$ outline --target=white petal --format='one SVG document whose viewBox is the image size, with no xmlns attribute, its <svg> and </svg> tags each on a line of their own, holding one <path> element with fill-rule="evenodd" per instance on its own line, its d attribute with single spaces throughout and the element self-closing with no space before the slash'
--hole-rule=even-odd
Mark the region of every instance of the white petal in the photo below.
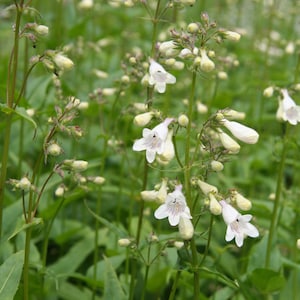
<svg viewBox="0 0 300 300">
<path fill-rule="evenodd" d="M 162 205 L 158 207 L 154 213 L 155 218 L 158 219 L 163 219 L 167 217 L 168 217 L 169 214 L 167 210 L 167 206 L 164 204 L 162 204 Z"/>
<path fill-rule="evenodd" d="M 151 132 L 153 130 L 147 129 L 149 128 L 144 128 L 142 134 L 143 137 L 147 137 Z"/>
<path fill-rule="evenodd" d="M 145 141 L 145 139 L 143 138 L 136 140 L 133 145 L 133 151 L 141 151 L 146 150 Z"/>
<path fill-rule="evenodd" d="M 175 226 L 178 225 L 180 219 L 180 215 L 178 214 L 170 214 L 168 218 L 169 222 L 171 226 Z"/>
<path fill-rule="evenodd" d="M 237 234 L 235 237 L 235 241 L 237 246 L 240 247 L 244 244 L 243 243 L 244 238 L 243 234 Z"/>
<path fill-rule="evenodd" d="M 166 83 L 171 84 L 177 83 L 176 82 L 176 77 L 172 75 L 169 73 L 167 73 L 166 82 Z"/>
<path fill-rule="evenodd" d="M 225 201 L 223 200 L 222 199 L 219 203 L 221 204 L 222 208 L 222 215 L 225 222 L 228 225 L 235 221 L 236 221 L 237 218 L 241 216 L 240 215 L 238 211 L 233 207 Z"/>
<path fill-rule="evenodd" d="M 254 238 L 259 236 L 259 233 L 256 227 L 253 225 L 249 223 L 248 223 L 245 230 L 244 229 L 244 233 L 250 237 L 253 237 Z"/>
<path fill-rule="evenodd" d="M 166 83 L 164 82 L 156 82 L 155 87 L 156 90 L 160 93 L 164 93 L 166 89 Z"/>
<path fill-rule="evenodd" d="M 229 224 L 227 227 L 225 239 L 227 242 L 232 240 L 235 236 L 235 234 L 232 230 Z"/>
<path fill-rule="evenodd" d="M 148 149 L 146 151 L 146 158 L 149 163 L 152 163 L 154 161 L 156 154 L 156 152 Z"/>
<path fill-rule="evenodd" d="M 252 218 L 252 215 L 248 214 L 244 215 L 243 215 L 239 217 L 239 221 L 247 223 L 248 221 L 249 223 Z"/>
</svg>

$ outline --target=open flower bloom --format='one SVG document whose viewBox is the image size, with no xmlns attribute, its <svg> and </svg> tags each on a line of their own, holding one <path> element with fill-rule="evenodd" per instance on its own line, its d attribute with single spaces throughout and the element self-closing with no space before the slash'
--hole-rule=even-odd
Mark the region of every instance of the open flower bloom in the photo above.
<svg viewBox="0 0 300 300">
<path fill-rule="evenodd" d="M 176 78 L 165 70 L 162 66 L 153 60 L 150 60 L 149 76 L 149 80 L 148 81 L 150 85 L 154 85 L 154 89 L 158 91 L 160 93 L 164 93 L 166 89 L 166 84 L 173 84 L 176 82 Z"/>
<path fill-rule="evenodd" d="M 296 105 L 296 104 L 293 99 L 289 96 L 288 92 L 286 89 L 282 89 L 281 92 L 283 96 L 283 100 L 279 100 L 279 106 L 276 114 L 277 118 L 286 121 L 288 121 L 290 124 L 295 125 L 299 122 L 300 122 L 300 106 Z"/>
<path fill-rule="evenodd" d="M 161 154 L 163 153 L 165 149 L 165 145 L 168 133 L 168 125 L 174 120 L 171 118 L 166 118 L 163 122 L 156 126 L 151 130 L 147 128 L 143 128 L 143 138 L 139 139 L 134 142 L 133 149 L 135 151 L 141 151 L 146 150 L 146 158 L 149 163 L 151 163 L 155 160 L 156 152 L 157 154 Z"/>
<path fill-rule="evenodd" d="M 245 143 L 250 144 L 254 144 L 258 141 L 259 135 L 255 130 L 251 128 L 239 123 L 235 121 L 230 121 L 224 118 L 221 121 L 222 125 L 226 127 L 235 137 Z"/>
<path fill-rule="evenodd" d="M 189 206 L 188 208 L 185 197 L 182 192 L 182 185 L 177 185 L 172 193 L 168 193 L 165 203 L 158 207 L 155 212 L 154 214 L 155 218 L 159 219 L 163 219 L 167 217 L 169 222 L 171 226 L 175 226 L 179 224 L 180 218 L 192 219 L 192 215 L 191 217 Z"/>
<path fill-rule="evenodd" d="M 251 214 L 242 215 L 233 207 L 225 201 L 221 199 L 220 203 L 222 207 L 222 214 L 224 221 L 227 225 L 225 240 L 230 241 L 235 238 L 235 242 L 238 247 L 242 247 L 245 236 L 253 237 L 254 238 L 259 236 L 259 233 L 256 227 L 250 223 L 252 216 Z"/>
</svg>

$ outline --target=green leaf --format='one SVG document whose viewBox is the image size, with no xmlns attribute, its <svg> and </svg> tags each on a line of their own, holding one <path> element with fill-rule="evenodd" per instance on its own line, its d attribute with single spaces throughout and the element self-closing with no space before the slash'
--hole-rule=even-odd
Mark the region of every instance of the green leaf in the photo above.
<svg viewBox="0 0 300 300">
<path fill-rule="evenodd" d="M 104 256 L 105 266 L 105 271 L 104 292 L 104 300 L 123 300 L 127 299 L 127 298 L 122 288 L 119 280 L 116 274 L 112 264 L 110 260 Z"/>
<path fill-rule="evenodd" d="M 279 273 L 269 269 L 259 268 L 253 271 L 250 276 L 250 280 L 257 289 L 263 293 L 268 293 L 277 291 L 284 287 L 285 283 L 285 278 L 280 274 Z"/>
<path fill-rule="evenodd" d="M 87 201 L 84 201 L 85 205 L 88 210 L 101 224 L 105 226 L 109 229 L 114 232 L 119 236 L 125 237 L 129 234 L 117 226 L 113 223 L 107 220 L 106 219 L 99 216 L 92 211 L 88 206 L 86 202 Z"/>
<path fill-rule="evenodd" d="M 23 250 L 11 255 L 0 267 L 0 299 L 3 300 L 9 300 L 13 299 L 18 287 L 22 272 L 24 259 L 24 250 Z"/>
<path fill-rule="evenodd" d="M 37 126 L 37 125 L 35 121 L 30 117 L 28 115 L 24 107 L 16 107 L 16 109 L 13 109 L 7 106 L 6 104 L 0 103 L 0 110 L 5 113 L 8 114 L 9 114 L 13 113 L 29 122 L 30 123 L 32 124 L 35 130 L 34 135 L 34 137 L 36 132 Z"/>
<path fill-rule="evenodd" d="M 105 273 L 107 262 L 104 260 L 100 261 L 99 261 L 96 266 L 97 271 L 96 272 L 96 276 L 97 282 L 102 281 L 102 285 L 103 284 L 105 277 Z M 106 259 L 109 260 L 113 268 L 116 269 L 123 263 L 126 258 L 125 255 L 116 255 L 118 256 L 113 256 Z M 87 277 L 92 278 L 94 278 L 94 265 L 92 265 L 87 271 Z"/>
<path fill-rule="evenodd" d="M 42 223 L 43 222 L 42 218 L 34 218 L 31 223 L 25 223 L 25 222 L 22 218 L 22 222 L 21 223 L 17 225 L 17 227 L 14 231 L 9 237 L 8 240 L 9 240 L 15 236 L 20 232 L 29 228 L 30 227 L 35 226 Z"/>
</svg>

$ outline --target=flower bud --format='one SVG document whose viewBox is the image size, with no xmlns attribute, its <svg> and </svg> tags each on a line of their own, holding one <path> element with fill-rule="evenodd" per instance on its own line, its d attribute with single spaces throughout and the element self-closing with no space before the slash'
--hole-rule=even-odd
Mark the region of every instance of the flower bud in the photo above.
<svg viewBox="0 0 300 300">
<path fill-rule="evenodd" d="M 242 120 L 245 118 L 246 114 L 243 112 L 239 112 L 232 109 L 230 109 L 226 110 L 223 114 L 227 119 L 232 120 Z"/>
<path fill-rule="evenodd" d="M 94 181 L 92 182 L 98 185 L 102 185 L 105 181 L 105 178 L 100 176 L 96 176 L 92 181 Z"/>
<path fill-rule="evenodd" d="M 188 117 L 184 114 L 181 114 L 178 118 L 178 124 L 183 127 L 186 127 L 188 125 L 189 121 Z"/>
<path fill-rule="evenodd" d="M 182 239 L 186 240 L 190 240 L 193 237 L 194 233 L 194 227 L 190 219 L 186 218 L 180 217 L 178 228 L 179 228 L 179 233 Z"/>
<path fill-rule="evenodd" d="M 163 204 L 164 203 L 167 196 L 168 188 L 167 189 L 167 184 L 168 180 L 167 179 L 163 179 L 160 187 L 158 191 L 156 199 L 157 199 L 160 204 Z"/>
<path fill-rule="evenodd" d="M 192 51 L 190 49 L 186 48 L 185 48 L 183 49 L 182 49 L 179 55 L 179 57 L 183 59 L 183 58 L 192 57 L 193 55 Z"/>
<path fill-rule="evenodd" d="M 177 2 L 181 2 L 179 3 L 186 5 L 190 5 L 191 6 L 195 4 L 196 0 L 180 0 Z"/>
<path fill-rule="evenodd" d="M 34 29 L 36 32 L 37 33 L 42 36 L 48 35 L 49 29 L 47 26 L 43 25 L 36 25 Z"/>
<path fill-rule="evenodd" d="M 25 191 L 31 190 L 30 189 L 31 187 L 31 183 L 27 177 L 23 177 L 23 179 L 22 177 L 17 186 L 17 187 Z"/>
<path fill-rule="evenodd" d="M 300 239 L 297 239 L 296 244 L 297 248 L 300 249 Z"/>
<path fill-rule="evenodd" d="M 168 57 L 172 57 L 177 55 L 179 51 L 176 47 L 176 44 L 171 40 L 172 41 L 167 41 L 160 44 L 159 47 L 159 52 L 165 56 Z"/>
<path fill-rule="evenodd" d="M 26 112 L 29 117 L 33 117 L 35 113 L 35 110 L 32 108 L 30 108 L 26 110 Z"/>
<path fill-rule="evenodd" d="M 154 190 L 145 190 L 141 192 L 140 193 L 142 200 L 147 201 L 156 201 L 158 195 L 158 191 Z"/>
<path fill-rule="evenodd" d="M 102 90 L 102 94 L 105 96 L 110 96 L 115 94 L 116 89 L 114 88 L 103 88 Z"/>
<path fill-rule="evenodd" d="M 190 23 L 187 27 L 187 31 L 190 33 L 197 33 L 199 31 L 199 27 L 197 23 Z"/>
<path fill-rule="evenodd" d="M 264 88 L 263 95 L 268 98 L 272 97 L 274 92 L 274 88 L 271 86 L 267 87 L 265 90 Z"/>
<path fill-rule="evenodd" d="M 174 247 L 178 249 L 180 249 L 184 246 L 184 242 L 180 241 L 175 241 L 174 243 Z"/>
<path fill-rule="evenodd" d="M 85 101 L 81 102 L 80 102 L 78 106 L 79 111 L 80 110 L 84 110 L 88 109 L 89 105 L 89 102 Z"/>
<path fill-rule="evenodd" d="M 235 137 L 245 143 L 249 144 L 253 144 L 257 143 L 259 136 L 259 135 L 255 130 L 251 128 L 234 121 L 228 121 L 228 120 L 224 118 L 221 122 Z"/>
<path fill-rule="evenodd" d="M 175 150 L 172 139 L 173 137 L 173 131 L 174 130 L 170 129 L 168 131 L 167 139 L 166 137 L 164 152 L 160 155 L 158 156 L 162 163 L 169 163 L 175 156 Z"/>
<path fill-rule="evenodd" d="M 78 172 L 86 170 L 88 165 L 88 162 L 83 160 L 65 160 L 64 163 L 64 165 L 68 166 L 75 171 L 80 171 Z"/>
<path fill-rule="evenodd" d="M 180 61 L 175 61 L 175 62 L 172 67 L 174 70 L 183 70 L 185 65 L 184 66 L 184 62 Z"/>
<path fill-rule="evenodd" d="M 240 145 L 227 134 L 219 129 L 218 132 L 218 136 L 224 148 L 234 154 L 239 152 L 240 148 Z"/>
<path fill-rule="evenodd" d="M 127 84 L 130 82 L 130 77 L 127 75 L 123 75 L 121 78 L 122 83 Z"/>
<path fill-rule="evenodd" d="M 55 191 L 55 196 L 57 197 L 61 197 L 63 196 L 65 192 L 65 188 L 64 185 L 60 185 Z"/>
<path fill-rule="evenodd" d="M 232 31 L 225 31 L 224 34 L 225 38 L 232 41 L 239 41 L 241 36 L 239 33 Z"/>
<path fill-rule="evenodd" d="M 72 60 L 65 56 L 60 53 L 58 53 L 54 55 L 53 60 L 55 64 L 56 64 L 59 69 L 64 70 L 68 70 L 72 68 L 73 68 L 74 64 Z"/>
<path fill-rule="evenodd" d="M 81 0 L 78 4 L 78 8 L 81 9 L 88 9 L 92 8 L 94 4 L 93 1 L 94 0 Z"/>
<path fill-rule="evenodd" d="M 61 148 L 58 144 L 54 143 L 52 144 L 50 144 L 47 148 L 47 152 L 49 155 L 56 156 L 60 155 L 62 153 L 62 149 Z"/>
<path fill-rule="evenodd" d="M 212 161 L 211 162 L 211 167 L 213 171 L 218 172 L 222 171 L 224 168 L 224 166 L 221 162 L 214 160 Z"/>
<path fill-rule="evenodd" d="M 134 121 L 133 121 L 136 126 L 144 127 L 146 125 L 150 122 L 153 117 L 154 113 L 152 112 L 146 112 L 135 116 Z"/>
<path fill-rule="evenodd" d="M 118 245 L 122 247 L 126 247 L 130 245 L 131 243 L 131 241 L 127 238 L 123 238 L 118 240 Z"/>
<path fill-rule="evenodd" d="M 210 200 L 209 205 L 210 210 L 212 214 L 216 215 L 220 215 L 222 212 L 222 208 L 221 204 L 217 200 L 214 194 L 215 193 L 209 193 L 208 195 Z"/>
<path fill-rule="evenodd" d="M 200 49 L 201 58 L 200 65 L 201 70 L 205 72 L 210 72 L 215 69 L 215 65 L 213 61 L 208 57 L 205 49 Z"/>
<path fill-rule="evenodd" d="M 208 107 L 206 105 L 199 101 L 198 100 L 196 104 L 197 106 L 197 110 L 200 114 L 204 114 L 208 112 Z"/>
<path fill-rule="evenodd" d="M 239 209 L 246 211 L 251 209 L 252 205 L 251 201 L 249 200 L 239 193 L 237 191 L 233 190 L 231 193 L 231 199 L 232 197 L 235 201 Z"/>
<path fill-rule="evenodd" d="M 228 78 L 228 76 L 226 72 L 222 71 L 220 71 L 220 73 L 219 71 L 217 75 L 220 80 L 227 80 Z"/>
<path fill-rule="evenodd" d="M 217 187 L 216 187 L 198 179 L 197 183 L 201 190 L 205 195 L 207 195 L 211 193 L 218 193 L 218 191 Z"/>
<path fill-rule="evenodd" d="M 97 77 L 103 79 L 108 78 L 108 73 L 101 70 L 95 69 L 94 68 L 93 72 Z"/>
<path fill-rule="evenodd" d="M 285 53 L 288 54 L 293 54 L 295 51 L 295 44 L 293 42 L 289 42 L 286 46 L 285 49 Z"/>
</svg>

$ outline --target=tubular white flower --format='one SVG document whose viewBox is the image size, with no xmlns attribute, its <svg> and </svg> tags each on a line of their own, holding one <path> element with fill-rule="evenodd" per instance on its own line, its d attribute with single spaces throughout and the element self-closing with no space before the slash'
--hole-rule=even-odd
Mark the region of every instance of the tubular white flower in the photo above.
<svg viewBox="0 0 300 300">
<path fill-rule="evenodd" d="M 241 112 L 231 109 L 229 109 L 223 112 L 224 117 L 225 117 L 229 120 L 241 120 L 245 119 L 246 114 L 244 113 L 246 112 Z"/>
<path fill-rule="evenodd" d="M 165 150 L 165 145 L 168 134 L 168 125 L 174 120 L 171 118 L 166 118 L 163 122 L 156 126 L 151 130 L 147 128 L 143 128 L 143 138 L 139 139 L 135 141 L 133 147 L 133 151 L 141 151 L 146 150 L 146 158 L 149 163 L 152 163 L 155 159 L 156 154 L 162 154 Z"/>
<path fill-rule="evenodd" d="M 232 31 L 225 31 L 224 34 L 225 38 L 232 41 L 239 41 L 241 36 L 239 33 Z"/>
<path fill-rule="evenodd" d="M 190 219 L 186 218 L 180 217 L 178 229 L 179 229 L 179 233 L 182 239 L 186 240 L 190 240 L 193 237 L 194 233 L 194 227 Z"/>
<path fill-rule="evenodd" d="M 292 125 L 296 125 L 299 121 L 300 123 L 300 106 L 296 105 L 296 104 L 293 99 L 289 96 L 288 92 L 286 89 L 282 89 L 281 91 L 283 98 L 282 100 L 279 100 L 279 106 L 276 115 L 278 119 L 282 119 L 283 121 L 287 121 Z"/>
<path fill-rule="evenodd" d="M 197 182 L 197 183 L 201 190 L 205 195 L 208 195 L 210 193 L 218 193 L 218 191 L 217 187 L 216 187 L 198 179 Z"/>
<path fill-rule="evenodd" d="M 253 144 L 257 143 L 259 136 L 259 134 L 253 129 L 244 125 L 234 121 L 230 121 L 225 118 L 221 120 L 222 125 L 226 127 L 235 137 L 245 143 L 249 144 Z"/>
<path fill-rule="evenodd" d="M 232 153 L 238 153 L 240 149 L 240 145 L 233 139 L 227 134 L 221 130 L 219 128 L 218 132 L 218 136 L 224 148 L 228 150 Z"/>
<path fill-rule="evenodd" d="M 224 221 L 227 225 L 225 240 L 228 242 L 234 239 L 237 246 L 240 247 L 243 245 L 244 238 L 247 236 L 255 238 L 259 236 L 259 233 L 256 227 L 250 223 L 253 216 L 249 214 L 245 215 L 241 215 L 238 211 L 225 201 L 221 199 L 220 203 L 222 206 L 222 214 Z"/>
<path fill-rule="evenodd" d="M 176 83 L 176 78 L 165 70 L 162 66 L 153 60 L 151 58 L 150 62 L 149 73 L 149 83 L 150 85 L 154 85 L 154 89 L 160 93 L 164 93 L 166 89 L 166 84 L 172 84 Z"/>
<path fill-rule="evenodd" d="M 177 185 L 172 193 L 168 193 L 165 203 L 158 207 L 155 212 L 154 214 L 155 218 L 159 219 L 163 219 L 167 217 L 169 222 L 171 226 L 175 226 L 179 224 L 180 218 L 183 218 L 192 219 L 192 215 L 191 217 L 189 206 L 188 208 L 185 197 L 182 192 L 182 185 Z"/>
<path fill-rule="evenodd" d="M 147 125 L 151 120 L 153 117 L 154 113 L 152 112 L 147 112 L 140 114 L 136 115 L 133 121 L 135 125 L 140 126 L 142 127 Z"/>
</svg>

